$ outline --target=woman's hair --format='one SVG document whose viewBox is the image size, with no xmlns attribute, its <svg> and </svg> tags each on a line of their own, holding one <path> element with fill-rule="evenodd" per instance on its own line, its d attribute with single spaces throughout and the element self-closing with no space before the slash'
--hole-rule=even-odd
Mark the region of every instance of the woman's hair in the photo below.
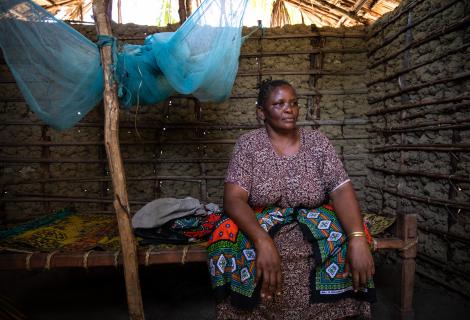
<svg viewBox="0 0 470 320">
<path fill-rule="evenodd" d="M 284 80 L 278 80 L 264 79 L 259 87 L 259 91 L 257 101 L 257 107 L 261 108 L 262 107 L 263 107 L 273 90 L 279 87 L 284 86 L 288 86 L 292 88 L 293 88 L 291 84 L 288 82 Z"/>
</svg>

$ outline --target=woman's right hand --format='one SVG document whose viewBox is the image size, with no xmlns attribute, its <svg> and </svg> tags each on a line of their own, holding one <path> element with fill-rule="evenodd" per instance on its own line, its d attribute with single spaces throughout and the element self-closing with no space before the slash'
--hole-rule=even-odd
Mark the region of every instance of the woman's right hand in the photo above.
<svg viewBox="0 0 470 320">
<path fill-rule="evenodd" d="M 249 193 L 239 185 L 234 183 L 225 183 L 224 192 L 224 207 L 225 211 L 229 216 L 248 237 L 253 242 L 256 252 L 256 280 L 257 285 L 261 280 L 261 297 L 270 299 L 275 295 L 281 294 L 281 259 L 278 251 L 272 239 L 269 235 L 259 224 L 257 220 L 256 215 L 253 210 L 248 204 Z"/>
<path fill-rule="evenodd" d="M 256 266 L 257 270 L 256 275 L 256 283 L 262 280 L 261 289 L 261 298 L 266 299 L 272 299 L 273 295 L 281 295 L 281 285 L 282 280 L 281 273 L 281 258 L 272 238 L 266 233 L 266 237 L 259 238 L 255 241 L 256 255 Z"/>
</svg>

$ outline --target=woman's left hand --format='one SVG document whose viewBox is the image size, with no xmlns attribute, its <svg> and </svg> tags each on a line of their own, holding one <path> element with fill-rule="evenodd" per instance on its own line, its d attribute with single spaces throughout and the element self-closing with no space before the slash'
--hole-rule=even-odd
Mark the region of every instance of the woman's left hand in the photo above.
<svg viewBox="0 0 470 320">
<path fill-rule="evenodd" d="M 365 237 L 353 237 L 349 239 L 345 269 L 344 276 L 352 276 L 354 292 L 355 291 L 365 288 L 368 281 L 371 279 L 375 272 L 374 262 L 370 250 L 369 246 Z"/>
</svg>

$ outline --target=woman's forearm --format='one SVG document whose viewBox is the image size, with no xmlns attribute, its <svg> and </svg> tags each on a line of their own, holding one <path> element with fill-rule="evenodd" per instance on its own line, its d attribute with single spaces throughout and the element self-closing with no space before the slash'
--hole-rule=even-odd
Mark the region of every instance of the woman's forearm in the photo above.
<svg viewBox="0 0 470 320">
<path fill-rule="evenodd" d="M 375 271 L 373 259 L 365 236 L 359 233 L 358 236 L 348 237 L 348 247 L 345 270 L 344 274 L 352 276 L 353 287 L 355 291 L 365 287 L 369 279 L 371 279 Z M 351 183 L 347 183 L 331 194 L 336 213 L 346 234 L 349 235 L 354 232 L 363 232 L 364 230 L 360 208 L 353 188 Z"/>
<path fill-rule="evenodd" d="M 248 196 L 244 190 L 237 185 L 228 183 L 225 185 L 224 198 L 224 209 L 226 213 L 252 242 L 256 246 L 259 241 L 271 239 L 266 231 L 260 226 L 256 218 L 256 215 L 248 204 Z"/>
<path fill-rule="evenodd" d="M 275 295 L 280 295 L 282 279 L 281 274 L 281 259 L 278 251 L 273 241 L 269 235 L 259 224 L 253 211 L 248 204 L 248 193 L 237 184 L 226 183 L 224 194 L 224 208 L 229 217 L 235 222 L 240 229 L 253 243 L 256 250 L 256 283 L 261 282 L 261 297 L 270 299 Z"/>
<path fill-rule="evenodd" d="M 331 200 L 332 198 L 334 208 L 337 215 L 346 234 L 350 234 L 353 232 L 364 231 L 363 226 L 362 217 L 359 204 L 357 200 L 355 192 L 352 183 L 348 182 L 330 194 Z"/>
</svg>

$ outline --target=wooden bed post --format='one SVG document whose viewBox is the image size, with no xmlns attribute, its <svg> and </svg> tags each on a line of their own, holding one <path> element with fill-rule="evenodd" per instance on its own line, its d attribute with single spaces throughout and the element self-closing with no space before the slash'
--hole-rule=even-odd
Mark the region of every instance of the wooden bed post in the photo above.
<svg viewBox="0 0 470 320">
<path fill-rule="evenodd" d="M 397 236 L 403 241 L 404 247 L 400 248 L 401 285 L 399 295 L 399 299 L 400 303 L 399 308 L 400 320 L 410 320 L 414 319 L 414 313 L 412 304 L 413 300 L 414 282 L 416 264 L 417 246 L 417 214 L 407 214 L 400 212 L 397 216 Z"/>
<path fill-rule="evenodd" d="M 100 49 L 104 78 L 104 92 L 103 97 L 105 120 L 105 146 L 108 158 L 109 168 L 113 184 L 114 194 L 114 207 L 116 212 L 123 256 L 124 271 L 128 305 L 130 318 L 133 320 L 144 320 L 144 316 L 138 271 L 138 266 L 137 247 L 130 220 L 130 210 L 126 186 L 126 182 L 123 162 L 121 157 L 119 141 L 119 105 L 114 75 L 111 69 L 113 63 L 112 46 L 103 46 Z M 110 21 L 107 11 L 110 0 L 93 0 L 93 13 L 96 24 L 97 34 L 102 35 L 112 36 Z"/>
</svg>

